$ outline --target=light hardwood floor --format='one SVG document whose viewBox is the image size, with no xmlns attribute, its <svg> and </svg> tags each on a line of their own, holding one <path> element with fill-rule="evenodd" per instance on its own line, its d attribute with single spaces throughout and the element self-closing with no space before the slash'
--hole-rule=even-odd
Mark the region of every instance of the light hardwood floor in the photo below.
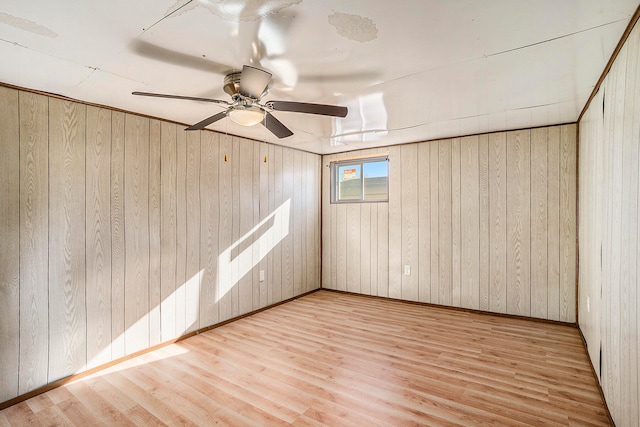
<svg viewBox="0 0 640 427">
<path fill-rule="evenodd" d="M 0 411 L 0 425 L 260 425 L 447 425 L 610 425 L 577 329 L 569 326 L 522 320 L 326 291 L 319 291 L 125 362 Z"/>
</svg>

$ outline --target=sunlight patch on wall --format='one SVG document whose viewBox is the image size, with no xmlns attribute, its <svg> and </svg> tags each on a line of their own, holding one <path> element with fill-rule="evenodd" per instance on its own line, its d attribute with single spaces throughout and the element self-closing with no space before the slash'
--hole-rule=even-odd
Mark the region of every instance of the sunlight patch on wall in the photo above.
<svg viewBox="0 0 640 427">
<path fill-rule="evenodd" d="M 218 286 L 216 294 L 216 303 L 233 288 L 238 281 L 263 259 L 270 251 L 288 235 L 289 231 L 289 220 L 290 216 L 291 198 L 284 202 L 284 203 L 252 229 L 221 253 L 218 258 Z M 231 252 L 242 244 L 264 225 L 271 221 L 273 221 L 272 225 L 258 238 L 249 246 L 233 258 Z"/>
<path fill-rule="evenodd" d="M 86 367 L 79 371 L 98 366 L 107 361 L 112 361 L 112 347 L 121 348 L 125 345 L 125 336 L 135 333 L 142 334 L 148 333 L 150 318 L 161 319 L 162 343 L 183 335 L 198 323 L 199 317 L 200 296 L 204 269 L 202 269 L 177 288 L 159 304 L 152 308 L 144 315 L 106 346 L 96 355 L 90 359 Z M 186 302 L 184 327 L 177 328 L 175 318 L 178 300 Z M 130 354 L 142 349 L 129 349 L 125 348 L 125 354 Z M 173 331 L 170 335 L 164 333 L 168 331 Z M 171 316 L 166 316 L 168 314 L 174 314 Z M 164 312 L 165 317 L 161 316 Z M 167 323 L 171 324 L 170 328 Z"/>
</svg>

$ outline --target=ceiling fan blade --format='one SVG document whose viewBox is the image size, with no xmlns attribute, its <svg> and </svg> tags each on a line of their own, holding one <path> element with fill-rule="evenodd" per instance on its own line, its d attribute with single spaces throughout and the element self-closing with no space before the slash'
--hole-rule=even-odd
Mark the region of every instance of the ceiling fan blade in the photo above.
<svg viewBox="0 0 640 427">
<path fill-rule="evenodd" d="M 272 75 L 269 72 L 250 66 L 244 64 L 240 81 L 239 90 L 240 94 L 255 99 L 259 99 L 263 93 L 271 79 Z"/>
<path fill-rule="evenodd" d="M 227 111 L 223 111 L 205 119 L 200 122 L 193 125 L 185 129 L 186 131 L 199 130 L 200 130 L 213 123 L 227 116 Z"/>
<path fill-rule="evenodd" d="M 288 101 L 269 101 L 265 105 L 275 111 L 283 111 L 322 115 L 340 117 L 345 118 L 348 112 L 348 108 L 347 107 L 331 105 L 307 103 Z"/>
<path fill-rule="evenodd" d="M 220 104 L 230 105 L 231 103 L 227 101 L 220 100 L 208 98 L 193 97 L 187 96 L 172 95 L 155 93 L 141 92 L 135 91 L 137 92 L 132 92 L 132 96 L 133 95 L 164 98 L 179 99 L 196 101 L 209 102 L 213 103 Z"/>
<path fill-rule="evenodd" d="M 276 136 L 281 139 L 293 135 L 293 132 L 289 129 L 271 114 L 269 112 L 265 112 L 265 119 L 263 123 L 266 128 Z"/>
<path fill-rule="evenodd" d="M 157 61 L 164 62 L 170 64 L 202 71 L 209 73 L 214 73 L 224 76 L 234 68 L 230 65 L 224 64 L 206 59 L 199 55 L 189 55 L 176 50 L 173 50 L 137 39 L 129 46 L 135 54 Z"/>
</svg>

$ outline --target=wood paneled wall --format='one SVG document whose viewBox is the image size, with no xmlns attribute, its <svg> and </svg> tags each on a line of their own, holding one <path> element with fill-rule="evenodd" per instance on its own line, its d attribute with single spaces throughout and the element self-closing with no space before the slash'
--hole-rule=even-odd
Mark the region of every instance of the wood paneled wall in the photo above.
<svg viewBox="0 0 640 427">
<path fill-rule="evenodd" d="M 640 426 L 639 394 L 640 374 L 640 291 L 638 281 L 640 230 L 639 212 L 640 190 L 640 28 L 637 24 L 628 38 L 579 124 L 580 180 L 580 227 L 579 324 L 586 340 L 590 357 L 597 374 L 614 421 L 619 426 Z"/>
<path fill-rule="evenodd" d="M 320 156 L 206 131 L 186 133 L 177 125 L 0 86 L 0 337 L 0 403 L 61 378 L 97 366 L 190 332 L 315 289 L 320 286 Z M 288 235 L 261 259 L 260 237 L 274 228 L 273 218 L 247 237 L 241 238 L 288 200 L 291 206 L 288 224 L 279 223 L 277 227 L 288 227 Z M 242 258 L 249 272 L 236 283 L 219 283 L 219 253 L 239 242 L 232 257 L 249 248 L 249 257 Z M 265 281 L 259 281 L 259 270 L 265 271 Z"/>
<path fill-rule="evenodd" d="M 323 157 L 323 287 L 394 298 L 576 323 L 576 124 L 526 130 L 511 131 L 353 152 Z M 389 152 L 390 195 L 388 203 L 330 204 L 330 161 L 340 157 L 372 154 Z M 410 275 L 403 274 L 405 264 L 410 266 Z"/>
</svg>

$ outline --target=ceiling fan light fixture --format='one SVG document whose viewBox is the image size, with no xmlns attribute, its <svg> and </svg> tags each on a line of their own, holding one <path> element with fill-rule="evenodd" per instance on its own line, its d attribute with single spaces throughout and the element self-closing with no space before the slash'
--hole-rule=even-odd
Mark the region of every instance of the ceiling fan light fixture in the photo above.
<svg viewBox="0 0 640 427">
<path fill-rule="evenodd" d="M 225 110 L 184 129 L 188 131 L 200 130 L 226 117 L 241 126 L 247 127 L 262 123 L 267 130 L 280 139 L 292 136 L 293 132 L 271 114 L 271 111 L 281 111 L 328 116 L 343 118 L 349 113 L 347 107 L 335 105 L 329 105 L 290 101 L 271 101 L 261 104 L 259 100 L 269 92 L 272 76 L 269 72 L 245 64 L 241 72 L 231 72 L 224 77 L 224 91 L 231 96 L 232 102 L 208 98 L 144 92 L 132 92 L 133 95 L 190 100 L 220 104 L 225 105 Z"/>
<path fill-rule="evenodd" d="M 236 107 L 232 108 L 228 111 L 228 116 L 233 122 L 242 126 L 253 126 L 260 123 L 264 120 L 265 112 L 260 108 L 256 106 L 251 106 L 241 105 Z"/>
</svg>

